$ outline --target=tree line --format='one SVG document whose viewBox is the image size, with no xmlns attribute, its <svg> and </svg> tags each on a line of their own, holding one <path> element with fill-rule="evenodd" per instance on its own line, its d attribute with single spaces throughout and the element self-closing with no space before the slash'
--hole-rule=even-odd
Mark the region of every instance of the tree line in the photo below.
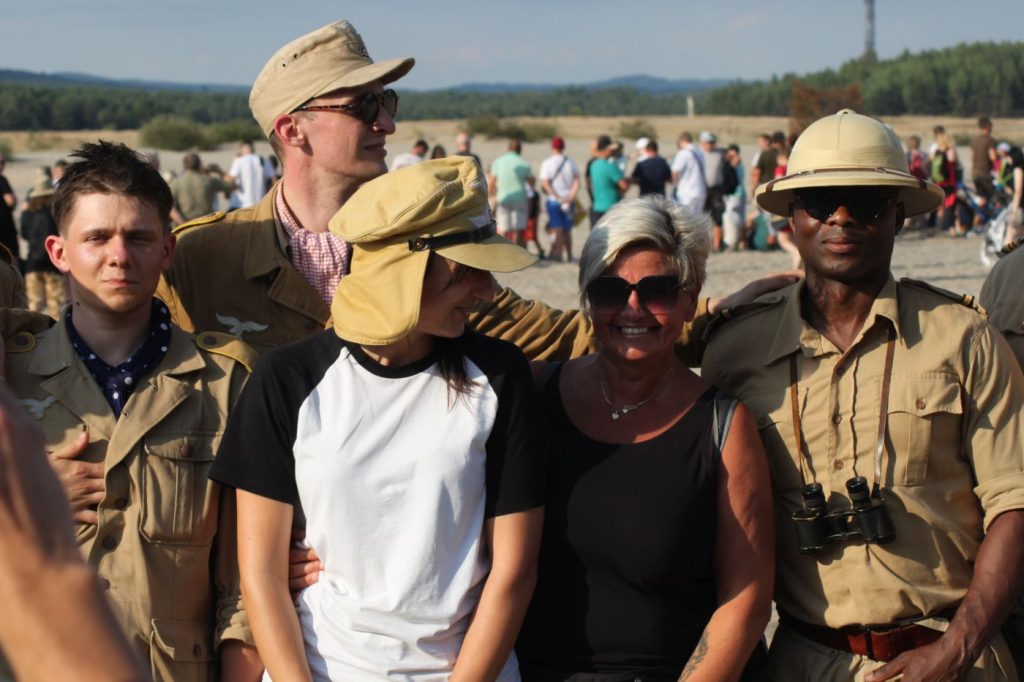
<svg viewBox="0 0 1024 682">
<path fill-rule="evenodd" d="M 854 59 L 839 67 L 800 76 L 788 74 L 757 82 L 738 82 L 693 95 L 699 114 L 789 116 L 794 87 L 802 85 L 819 90 L 837 90 L 858 85 L 866 114 L 883 115 L 1024 116 L 1024 43 L 976 43 L 900 56 L 891 60 Z M 205 125 L 251 118 L 245 94 L 134 89 L 97 86 L 51 86 L 8 82 L 0 84 L 0 130 L 138 129 L 156 116 L 173 116 Z M 569 87 L 539 92 L 486 92 L 451 90 L 401 93 L 400 120 L 459 119 L 474 117 L 561 116 L 626 116 L 681 115 L 687 113 L 687 93 L 656 94 L 625 87 L 601 89 Z"/>
</svg>

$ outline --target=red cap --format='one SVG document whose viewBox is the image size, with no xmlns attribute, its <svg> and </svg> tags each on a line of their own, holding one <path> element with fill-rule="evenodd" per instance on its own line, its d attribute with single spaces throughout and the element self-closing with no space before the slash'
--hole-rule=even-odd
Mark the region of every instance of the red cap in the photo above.
<svg viewBox="0 0 1024 682">
<path fill-rule="evenodd" d="M 551 147 L 559 151 L 564 150 L 565 146 L 565 142 L 563 138 L 559 136 L 554 136 L 551 141 Z"/>
</svg>

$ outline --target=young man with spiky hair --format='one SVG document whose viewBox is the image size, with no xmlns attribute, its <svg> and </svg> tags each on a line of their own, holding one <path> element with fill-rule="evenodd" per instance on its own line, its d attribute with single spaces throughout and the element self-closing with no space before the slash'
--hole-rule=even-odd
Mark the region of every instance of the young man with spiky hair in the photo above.
<svg viewBox="0 0 1024 682">
<path fill-rule="evenodd" d="M 54 212 L 59 232 L 45 243 L 52 262 L 70 278 L 71 302 L 53 327 L 34 335 L 24 331 L 7 342 L 6 380 L 21 402 L 41 424 L 52 463 L 63 482 L 73 510 L 79 548 L 95 568 L 132 645 L 157 680 L 211 680 L 217 677 L 218 657 L 221 679 L 240 679 L 250 633 L 241 606 L 234 537 L 234 500 L 206 477 L 228 414 L 249 374 L 253 352 L 232 337 L 209 332 L 193 338 L 172 324 L 166 305 L 152 297 L 162 272 L 171 265 L 176 243 L 168 228 L 173 196 L 163 179 L 143 158 L 123 145 L 103 142 L 80 146 L 55 193 Z M 259 661 L 251 661 L 250 678 L 257 673 Z"/>
</svg>

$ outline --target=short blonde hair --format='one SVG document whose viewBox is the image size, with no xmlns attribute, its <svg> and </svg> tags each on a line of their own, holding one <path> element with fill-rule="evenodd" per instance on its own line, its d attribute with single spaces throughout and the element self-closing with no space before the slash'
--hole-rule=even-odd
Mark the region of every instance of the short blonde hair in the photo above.
<svg viewBox="0 0 1024 682">
<path fill-rule="evenodd" d="M 586 291 L 588 285 L 603 274 L 623 251 L 629 248 L 643 246 L 652 248 L 664 254 L 672 265 L 682 285 L 699 289 L 703 286 L 706 275 L 706 263 L 710 248 L 710 221 L 707 214 L 695 212 L 661 196 L 647 195 L 639 198 L 623 200 L 606 212 L 594 227 L 583 247 L 579 263 L 579 290 L 581 309 L 589 315 L 590 311 Z"/>
</svg>

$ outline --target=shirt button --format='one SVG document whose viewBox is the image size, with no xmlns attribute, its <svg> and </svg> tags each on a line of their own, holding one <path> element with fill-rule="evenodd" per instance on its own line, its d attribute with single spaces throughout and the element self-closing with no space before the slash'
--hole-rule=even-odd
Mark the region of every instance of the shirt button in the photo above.
<svg viewBox="0 0 1024 682">
<path fill-rule="evenodd" d="M 841 423 L 843 417 L 839 414 L 834 414 L 832 418 L 832 422 L 837 425 Z"/>
<path fill-rule="evenodd" d="M 840 470 L 844 468 L 844 463 L 840 460 L 836 460 L 833 465 L 834 469 L 836 470 Z"/>
<path fill-rule="evenodd" d="M 124 378 L 124 383 L 127 385 L 131 385 L 133 382 L 132 376 L 128 376 Z"/>
<path fill-rule="evenodd" d="M 107 550 L 114 550 L 118 545 L 117 539 L 112 536 L 106 536 L 102 541 L 102 547 Z"/>
<path fill-rule="evenodd" d="M 915 403 L 916 408 L 920 410 L 925 408 L 926 406 L 926 402 L 922 399 L 917 399 Z"/>
<path fill-rule="evenodd" d="M 128 502 L 127 498 L 118 498 L 114 500 L 113 505 L 115 509 L 119 510 L 123 510 L 127 508 Z"/>
</svg>

